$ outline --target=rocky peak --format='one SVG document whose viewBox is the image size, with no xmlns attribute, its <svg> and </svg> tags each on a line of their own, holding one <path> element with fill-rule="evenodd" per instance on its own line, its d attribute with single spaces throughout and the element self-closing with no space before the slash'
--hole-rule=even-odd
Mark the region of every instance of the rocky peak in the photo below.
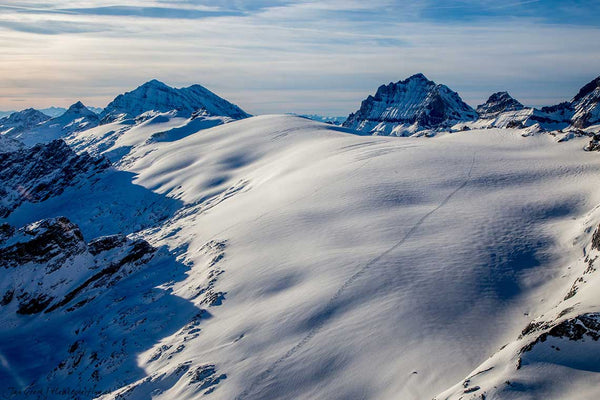
<svg viewBox="0 0 600 400">
<path fill-rule="evenodd" d="M 490 118 L 496 116 L 502 112 L 511 111 L 515 111 L 523 109 L 525 107 L 522 104 L 510 96 L 509 92 L 498 92 L 491 95 L 485 103 L 478 106 L 476 110 L 481 118 Z"/>
<path fill-rule="evenodd" d="M 582 87 L 578 93 L 573 99 L 573 102 L 577 102 L 581 100 L 593 92 L 599 89 L 600 89 L 600 76 L 599 76 L 587 84 Z"/>
<path fill-rule="evenodd" d="M 401 81 L 380 86 L 374 96 L 370 96 L 362 102 L 360 109 L 348 117 L 343 126 L 353 129 L 374 134 L 401 135 L 414 133 L 420 130 L 448 127 L 458 122 L 474 120 L 477 116 L 476 112 L 462 100 L 458 94 L 444 85 L 437 84 L 419 73 Z"/>
<path fill-rule="evenodd" d="M 574 113 L 570 123 L 575 127 L 582 129 L 586 128 L 590 126 L 600 124 L 600 77 L 598 77 L 582 87 L 576 96 L 573 98 L 572 105 L 574 109 Z"/>
<path fill-rule="evenodd" d="M 175 111 L 178 116 L 189 117 L 196 111 L 202 109 L 206 111 L 209 115 L 229 117 L 235 119 L 247 118 L 249 115 L 236 106 L 199 85 L 195 85 L 185 88 L 173 88 L 155 79 L 145 83 L 132 91 L 117 96 L 104 110 L 101 115 L 101 123 L 108 123 L 116 120 L 133 118 L 147 111 L 164 112 Z"/>
</svg>

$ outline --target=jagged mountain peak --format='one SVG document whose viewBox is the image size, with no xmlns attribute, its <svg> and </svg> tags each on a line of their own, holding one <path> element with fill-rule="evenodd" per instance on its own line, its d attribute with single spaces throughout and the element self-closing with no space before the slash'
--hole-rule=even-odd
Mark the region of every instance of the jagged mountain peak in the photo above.
<svg viewBox="0 0 600 400">
<path fill-rule="evenodd" d="M 476 110 L 481 118 L 488 118 L 496 116 L 502 112 L 511 111 L 515 111 L 523 109 L 524 107 L 520 102 L 515 99 L 506 91 L 500 91 L 492 94 L 484 104 L 478 105 Z"/>
<path fill-rule="evenodd" d="M 587 84 L 583 86 L 571 102 L 574 112 L 571 122 L 572 125 L 577 128 L 586 128 L 595 125 L 600 125 L 600 77 L 598 77 Z"/>
<path fill-rule="evenodd" d="M 450 126 L 457 122 L 474 120 L 477 116 L 476 112 L 462 100 L 458 94 L 442 84 L 437 84 L 426 77 L 421 72 L 398 82 L 380 86 L 374 96 L 370 96 L 362 102 L 361 107 L 356 113 L 351 114 L 344 123 L 345 127 L 373 134 L 396 135 L 406 136 L 425 129 L 436 129 Z"/>
<path fill-rule="evenodd" d="M 229 117 L 235 119 L 247 118 L 249 115 L 235 105 L 218 96 L 202 86 L 198 84 L 183 88 L 174 88 L 154 79 L 145 83 L 133 90 L 117 96 L 104 110 L 101 114 L 102 124 L 125 118 L 133 118 L 147 111 L 166 112 L 175 111 L 178 116 L 189 117 L 196 111 L 203 110 L 209 115 Z"/>
<path fill-rule="evenodd" d="M 598 77 L 582 87 L 578 93 L 573 99 L 573 102 L 577 102 L 583 99 L 583 98 L 591 93 L 597 89 L 600 89 L 600 76 L 598 76 Z"/>
</svg>

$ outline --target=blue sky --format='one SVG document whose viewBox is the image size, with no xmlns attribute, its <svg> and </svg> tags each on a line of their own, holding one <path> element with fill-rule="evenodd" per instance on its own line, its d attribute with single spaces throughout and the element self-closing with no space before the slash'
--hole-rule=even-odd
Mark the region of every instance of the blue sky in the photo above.
<svg viewBox="0 0 600 400">
<path fill-rule="evenodd" d="M 0 109 L 21 109 L 27 107 L 66 106 L 78 100 L 93 106 L 104 106 L 116 95 L 154 77 L 176 87 L 199 83 L 234 102 L 253 114 L 288 112 L 345 115 L 358 108 L 360 101 L 381 84 L 399 80 L 418 72 L 457 91 L 471 106 L 481 103 L 494 91 L 507 90 L 524 104 L 547 105 L 570 99 L 581 86 L 600 74 L 600 1 L 514 0 L 483 0 L 399 1 L 377 0 L 266 1 L 213 0 L 161 1 L 58 0 L 53 2 L 6 0 L 0 4 L 0 90 Z"/>
</svg>

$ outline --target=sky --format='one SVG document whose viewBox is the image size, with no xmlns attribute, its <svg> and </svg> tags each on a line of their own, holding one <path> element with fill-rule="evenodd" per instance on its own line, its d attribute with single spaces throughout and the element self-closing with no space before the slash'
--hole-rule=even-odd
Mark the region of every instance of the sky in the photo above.
<svg viewBox="0 0 600 400">
<path fill-rule="evenodd" d="M 346 115 L 358 108 L 362 99 L 375 92 L 378 86 L 403 79 L 418 72 L 457 91 L 472 107 L 484 102 L 492 92 L 505 90 L 526 105 L 538 106 L 554 104 L 572 98 L 581 86 L 600 75 L 600 0 L 480 0 L 318 0 L 293 1 L 283 0 L 187 0 L 181 1 L 143 0 L 118 1 L 102 0 L 58 0 L 51 2 L 22 0 L 0 0 L 0 110 L 17 110 L 29 107 L 67 106 L 81 99 L 87 105 L 104 107 L 116 96 L 154 78 L 176 87 L 201 84 L 253 114 L 293 112 L 327 115 Z"/>
</svg>

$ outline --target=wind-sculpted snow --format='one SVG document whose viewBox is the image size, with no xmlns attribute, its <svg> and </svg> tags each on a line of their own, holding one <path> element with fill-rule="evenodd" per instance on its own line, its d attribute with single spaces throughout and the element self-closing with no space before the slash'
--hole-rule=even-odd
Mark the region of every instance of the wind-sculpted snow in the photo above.
<svg viewBox="0 0 600 400">
<path fill-rule="evenodd" d="M 461 131 L 430 140 L 358 137 L 301 118 L 264 116 L 216 127 L 171 143 L 157 143 L 128 167 L 138 175 L 136 183 L 184 201 L 188 207 L 150 234 L 181 250 L 184 259 L 194 262 L 194 250 L 211 240 L 226 240 L 229 244 L 224 278 L 217 286 L 227 298 L 204 328 L 201 344 L 189 351 L 205 354 L 227 375 L 214 398 L 431 398 L 461 378 L 497 349 L 511 334 L 516 337 L 537 310 L 545 308 L 547 296 L 562 282 L 549 279 L 562 271 L 564 261 L 581 252 L 549 227 L 574 227 L 587 204 L 597 201 L 593 186 L 600 164 L 581 150 L 582 140 L 558 144 L 549 136 L 524 138 L 506 130 Z"/>
<path fill-rule="evenodd" d="M 69 251 L 90 263 L 64 264 L 64 271 L 75 268 L 81 278 L 62 293 L 62 286 L 40 285 L 52 299 L 39 314 L 0 313 L 14 323 L 1 331 L 1 351 L 12 367 L 1 371 L 18 396 L 26 388 L 81 388 L 105 399 L 271 399 L 294 398 L 429 399 L 449 389 L 448 396 L 480 396 L 509 378 L 517 394 L 522 374 L 548 362 L 560 365 L 552 352 L 560 353 L 570 337 L 547 335 L 546 341 L 536 340 L 557 325 L 560 332 L 575 332 L 575 325 L 597 312 L 595 272 L 585 272 L 598 251 L 589 246 L 600 216 L 593 208 L 600 203 L 600 160 L 594 152 L 584 152 L 585 137 L 562 142 L 549 135 L 522 136 L 526 129 L 483 129 L 440 134 L 432 138 L 396 138 L 347 134 L 349 130 L 293 116 L 260 116 L 191 132 L 191 120 L 152 112 L 128 128 L 120 121 L 81 132 L 80 151 L 88 144 L 104 155 L 126 148 L 115 169 L 106 170 L 88 184 L 41 202 L 17 207 L 0 230 L 0 237 L 15 237 L 20 227 L 61 214 L 77 225 L 85 241 L 73 241 L 82 252 Z M 146 263 L 120 269 L 118 282 L 95 287 L 89 280 L 126 254 L 139 239 L 153 248 Z M 538 385 L 527 386 L 533 395 L 551 393 L 558 399 L 551 379 L 538 370 L 535 374 L 550 390 L 536 392 Z M 587 370 L 578 382 L 593 382 L 598 372 Z M 70 312 L 68 308 L 93 296 L 93 300 Z M 597 386 L 589 384 L 586 391 L 598 395 Z M 89 240 L 100 235 L 125 235 Z M 100 143 L 114 135 L 105 148 Z"/>
</svg>

